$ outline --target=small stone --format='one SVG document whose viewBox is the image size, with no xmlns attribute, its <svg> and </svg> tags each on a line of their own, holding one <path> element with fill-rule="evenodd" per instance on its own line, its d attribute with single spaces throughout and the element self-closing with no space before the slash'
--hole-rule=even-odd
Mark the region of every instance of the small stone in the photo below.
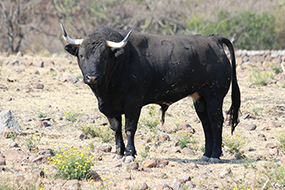
<svg viewBox="0 0 285 190">
<path fill-rule="evenodd" d="M 8 143 L 8 147 L 11 148 L 19 147 L 17 143 L 13 141 Z"/>
<path fill-rule="evenodd" d="M 73 180 L 75 179 L 71 180 L 68 180 L 64 185 L 62 189 L 63 190 L 79 190 L 80 188 L 80 184 L 78 180 Z"/>
<path fill-rule="evenodd" d="M 0 165 L 6 165 L 6 161 L 5 157 L 1 156 L 0 157 Z"/>
<path fill-rule="evenodd" d="M 34 70 L 33 73 L 33 74 L 38 75 L 40 75 L 40 72 L 38 70 Z"/>
<path fill-rule="evenodd" d="M 132 156 L 127 156 L 123 158 L 123 162 L 126 163 L 130 163 L 134 161 L 136 159 Z"/>
<path fill-rule="evenodd" d="M 39 178 L 44 178 L 45 176 L 43 169 L 36 169 L 38 170 L 34 170 L 32 173 L 32 177 L 36 179 Z"/>
<path fill-rule="evenodd" d="M 188 167 L 191 169 L 199 169 L 198 165 L 194 162 L 192 162 L 188 164 Z"/>
<path fill-rule="evenodd" d="M 157 165 L 156 161 L 151 159 L 152 160 L 148 159 L 146 160 L 144 160 L 142 164 L 142 167 L 150 168 L 158 166 Z"/>
<path fill-rule="evenodd" d="M 119 161 L 115 161 L 111 162 L 110 166 L 114 168 L 118 167 L 122 167 L 122 163 Z"/>
<path fill-rule="evenodd" d="M 248 124 L 250 125 L 245 125 L 245 128 L 250 131 L 256 130 L 257 126 L 254 124 Z"/>
<path fill-rule="evenodd" d="M 265 147 L 271 149 L 277 148 L 277 145 L 273 143 L 267 143 Z"/>
<path fill-rule="evenodd" d="M 173 182 L 172 183 L 171 187 L 174 189 L 178 189 L 182 188 L 182 184 L 181 181 L 176 178 L 175 178 Z"/>
<path fill-rule="evenodd" d="M 134 162 L 126 164 L 126 168 L 132 170 L 138 170 L 139 166 L 140 165 L 136 162 Z"/>
<path fill-rule="evenodd" d="M 141 190 L 145 190 L 149 189 L 149 187 L 145 182 L 141 184 L 140 183 L 138 189 Z"/>
<path fill-rule="evenodd" d="M 183 175 L 185 176 L 182 176 L 181 181 L 182 179 L 183 183 L 186 183 L 187 181 L 191 181 L 191 177 L 187 175 Z"/>
<path fill-rule="evenodd" d="M 164 159 L 157 159 L 156 161 L 156 165 L 159 167 L 164 167 L 169 164 L 169 161 Z"/>
<path fill-rule="evenodd" d="M 2 133 L 3 137 L 6 138 L 10 138 L 18 136 L 17 135 L 15 131 L 10 129 L 7 127 L 5 127 Z"/>
<path fill-rule="evenodd" d="M 127 173 L 123 174 L 122 178 L 123 176 L 123 179 L 127 180 L 131 180 L 131 174 L 130 173 Z"/>
<path fill-rule="evenodd" d="M 285 155 L 284 155 L 280 157 L 280 159 L 281 163 L 285 164 Z"/>
<path fill-rule="evenodd" d="M 102 181 L 101 177 L 100 176 L 95 170 L 91 170 L 91 177 L 89 177 L 95 181 Z"/>
<path fill-rule="evenodd" d="M 160 141 L 169 141 L 170 139 L 170 137 L 166 134 L 161 134 L 159 138 Z"/>
<path fill-rule="evenodd" d="M 194 154 L 193 150 L 189 149 L 191 148 L 185 147 L 181 150 L 182 155 L 183 154 L 188 155 L 194 155 Z"/>
<path fill-rule="evenodd" d="M 36 89 L 43 89 L 44 87 L 44 85 L 39 83 L 37 83 L 33 85 L 33 88 Z"/>
<path fill-rule="evenodd" d="M 16 66 L 14 69 L 14 71 L 18 72 L 16 73 L 21 73 L 25 71 L 25 69 L 24 68 L 20 66 Z"/>
<path fill-rule="evenodd" d="M 40 155 L 38 156 L 34 157 L 31 159 L 31 163 L 32 161 L 33 163 L 42 161 L 44 157 L 42 156 L 44 155 Z"/>
<path fill-rule="evenodd" d="M 249 147 L 248 151 L 253 152 L 251 151 L 256 151 L 256 149 L 251 147 Z"/>
<path fill-rule="evenodd" d="M 269 121 L 265 123 L 265 127 L 269 127 L 270 128 L 275 127 L 273 128 L 281 127 L 281 124 L 277 123 L 273 121 Z"/>
<path fill-rule="evenodd" d="M 170 186 L 166 183 L 162 182 L 160 183 L 159 183 L 156 189 L 159 190 L 170 190 L 173 188 L 169 187 Z"/>
<path fill-rule="evenodd" d="M 225 178 L 227 176 L 232 173 L 232 172 L 230 168 L 226 168 L 218 175 L 222 178 Z"/>
<path fill-rule="evenodd" d="M 267 140 L 264 134 L 258 134 L 258 139 L 261 141 L 267 141 Z"/>
<path fill-rule="evenodd" d="M 83 133 L 80 133 L 78 136 L 78 137 L 80 140 L 87 139 L 87 135 Z"/>
<path fill-rule="evenodd" d="M 112 148 L 112 146 L 108 145 L 102 145 L 98 147 L 98 149 L 104 152 L 111 152 Z"/>
</svg>

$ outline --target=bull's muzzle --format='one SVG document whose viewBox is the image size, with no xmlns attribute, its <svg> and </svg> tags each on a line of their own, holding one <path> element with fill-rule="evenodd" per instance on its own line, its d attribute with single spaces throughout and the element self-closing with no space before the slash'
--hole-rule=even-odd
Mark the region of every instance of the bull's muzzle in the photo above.
<svg viewBox="0 0 285 190">
<path fill-rule="evenodd" d="M 95 85 L 99 83 L 99 77 L 97 76 L 88 76 L 87 74 L 86 79 L 87 84 L 94 84 Z"/>
</svg>

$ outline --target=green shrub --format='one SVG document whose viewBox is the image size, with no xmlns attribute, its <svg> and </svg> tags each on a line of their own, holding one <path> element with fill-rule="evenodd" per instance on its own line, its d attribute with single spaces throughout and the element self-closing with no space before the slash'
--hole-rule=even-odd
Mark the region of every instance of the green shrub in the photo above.
<svg viewBox="0 0 285 190">
<path fill-rule="evenodd" d="M 72 147 L 71 148 L 67 147 L 64 147 L 64 148 L 57 151 L 55 156 L 50 158 L 49 164 L 51 161 L 53 167 L 57 172 L 55 175 L 56 178 L 60 178 L 69 180 L 70 179 L 87 179 L 91 177 L 91 170 L 93 166 L 94 162 L 94 158 L 92 157 L 88 151 L 88 148 L 84 147 L 83 149 L 76 149 Z"/>
<path fill-rule="evenodd" d="M 246 11 L 241 11 L 232 13 L 226 10 L 221 10 L 217 12 L 219 13 L 214 13 L 213 20 L 206 20 L 203 16 L 199 15 L 195 15 L 187 22 L 185 26 L 188 30 L 205 35 L 218 34 L 226 37 L 235 39 L 234 44 L 235 48 L 244 49 L 276 49 L 280 48 L 278 43 L 277 36 L 278 36 L 275 31 L 275 19 L 274 15 L 268 12 L 258 13 Z"/>
</svg>

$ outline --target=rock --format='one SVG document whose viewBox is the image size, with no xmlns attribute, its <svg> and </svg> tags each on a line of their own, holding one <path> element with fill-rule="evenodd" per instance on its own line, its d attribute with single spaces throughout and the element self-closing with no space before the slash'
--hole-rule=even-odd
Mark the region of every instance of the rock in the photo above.
<svg viewBox="0 0 285 190">
<path fill-rule="evenodd" d="M 127 157 L 123 157 L 123 162 L 126 163 L 130 163 L 134 161 L 136 159 L 132 156 L 125 156 Z"/>
<path fill-rule="evenodd" d="M 40 72 L 38 70 L 34 70 L 33 73 L 33 74 L 38 75 L 40 75 Z"/>
<path fill-rule="evenodd" d="M 174 189 L 181 189 L 182 188 L 182 184 L 181 181 L 176 178 L 175 178 L 173 182 L 172 183 L 171 187 Z"/>
<path fill-rule="evenodd" d="M 0 156 L 0 167 L 2 165 L 6 165 L 6 160 L 4 156 Z"/>
<path fill-rule="evenodd" d="M 263 141 L 267 141 L 267 140 L 264 134 L 258 134 L 258 140 Z"/>
<path fill-rule="evenodd" d="M 265 123 L 265 128 L 270 128 L 275 127 L 273 128 L 281 127 L 281 124 L 277 123 L 273 121 L 269 121 Z"/>
<path fill-rule="evenodd" d="M 22 185 L 22 184 L 25 179 L 24 175 L 20 174 L 15 174 L 13 178 L 14 184 L 16 184 L 18 186 Z"/>
<path fill-rule="evenodd" d="M 5 129 L 3 128 L 7 127 L 12 130 L 14 130 L 17 134 L 21 132 L 21 128 L 18 122 L 14 116 L 11 111 L 7 110 L 5 110 L 0 113 L 0 133 Z"/>
<path fill-rule="evenodd" d="M 254 124 L 251 124 L 243 126 L 248 130 L 251 131 L 256 130 L 257 126 Z"/>
<path fill-rule="evenodd" d="M 38 170 L 34 170 L 32 173 L 32 177 L 36 179 L 39 178 L 44 178 L 45 176 L 43 169 L 36 169 Z"/>
<path fill-rule="evenodd" d="M 162 134 L 159 136 L 159 140 L 162 141 L 169 141 L 170 139 L 170 137 L 166 134 Z"/>
<path fill-rule="evenodd" d="M 188 164 L 188 167 L 191 169 L 199 169 L 198 165 L 194 162 L 192 162 Z"/>
<path fill-rule="evenodd" d="M 80 184 L 78 180 L 72 179 L 74 180 L 68 180 L 64 185 L 62 188 L 62 190 L 80 190 Z"/>
<path fill-rule="evenodd" d="M 8 145 L 9 148 L 14 148 L 19 147 L 17 143 L 13 141 L 11 142 L 9 142 Z"/>
<path fill-rule="evenodd" d="M 267 143 L 265 147 L 271 149 L 277 148 L 277 145 L 273 143 Z"/>
<path fill-rule="evenodd" d="M 251 151 L 256 151 L 256 149 L 251 147 L 249 147 L 248 151 L 253 152 Z"/>
<path fill-rule="evenodd" d="M 158 166 L 157 165 L 156 161 L 151 159 L 146 159 L 148 160 L 144 160 L 142 164 L 142 167 L 150 168 L 154 167 Z"/>
<path fill-rule="evenodd" d="M 40 61 L 36 63 L 35 66 L 37 67 L 44 68 L 44 62 L 42 61 Z"/>
<path fill-rule="evenodd" d="M 162 182 L 160 183 L 159 183 L 156 189 L 159 190 L 172 190 L 172 186 L 171 188 L 167 183 Z"/>
<path fill-rule="evenodd" d="M 43 160 L 44 156 L 42 155 L 38 155 L 40 156 L 36 156 L 31 159 L 32 164 L 33 163 L 37 162 L 41 162 Z"/>
<path fill-rule="evenodd" d="M 91 170 L 91 175 L 90 179 L 93 179 L 95 181 L 102 181 L 101 177 L 100 176 L 95 170 Z"/>
<path fill-rule="evenodd" d="M 232 172 L 230 168 L 226 168 L 218 175 L 222 178 L 225 178 L 227 176 L 232 173 Z"/>
<path fill-rule="evenodd" d="M 15 131 L 10 129 L 7 127 L 6 126 L 2 132 L 3 137 L 6 138 L 15 138 L 17 135 Z"/>
<path fill-rule="evenodd" d="M 126 164 L 126 168 L 132 170 L 138 170 L 139 166 L 140 165 L 136 162 L 134 162 Z"/>
<path fill-rule="evenodd" d="M 25 71 L 25 69 L 24 68 L 20 66 L 16 66 L 14 69 L 14 71 L 18 72 L 16 73 L 21 73 Z"/>
<path fill-rule="evenodd" d="M 131 180 L 131 174 L 130 173 L 126 173 L 122 175 L 122 178 L 126 180 Z"/>
<path fill-rule="evenodd" d="M 41 155 L 43 155 L 45 159 L 46 158 L 50 157 L 55 156 L 54 152 L 50 149 L 43 149 L 45 150 L 41 150 L 36 154 Z"/>
<path fill-rule="evenodd" d="M 98 149 L 104 152 L 111 152 L 112 148 L 112 146 L 108 145 L 102 145 L 98 147 Z"/>
<path fill-rule="evenodd" d="M 113 168 L 120 167 L 122 167 L 122 163 L 119 161 L 115 161 L 111 162 L 110 166 Z"/>
<path fill-rule="evenodd" d="M 34 89 L 43 89 L 44 87 L 44 85 L 39 83 L 35 83 L 33 86 Z"/>
<path fill-rule="evenodd" d="M 79 140 L 87 139 L 87 135 L 83 133 L 79 133 L 81 134 L 77 135 L 77 138 L 81 139 Z"/>
<path fill-rule="evenodd" d="M 13 66 L 19 66 L 24 64 L 20 61 L 16 59 L 17 60 L 12 60 L 7 62 L 6 65 Z"/>
<path fill-rule="evenodd" d="M 149 189 L 149 187 L 145 182 L 140 184 L 139 183 L 138 190 L 145 190 Z"/>
<path fill-rule="evenodd" d="M 31 155 L 20 150 L 8 149 L 10 150 L 7 150 L 3 153 L 6 159 L 9 160 L 19 160 L 28 159 L 30 156 Z"/>
<path fill-rule="evenodd" d="M 245 155 L 243 153 L 239 152 L 240 153 L 235 153 L 234 155 L 236 159 L 244 159 L 245 157 Z"/>
<path fill-rule="evenodd" d="M 187 147 L 184 147 L 181 151 L 182 154 L 187 155 L 194 155 L 194 154 L 193 150 Z"/>
<path fill-rule="evenodd" d="M 169 164 L 169 161 L 164 159 L 157 159 L 156 162 L 157 167 L 164 167 Z"/>
<path fill-rule="evenodd" d="M 191 125 L 185 122 L 181 123 L 178 127 L 178 130 L 185 130 L 186 128 L 191 127 Z"/>
<path fill-rule="evenodd" d="M 78 82 L 80 80 L 76 77 L 68 74 L 64 74 L 60 79 L 61 82 L 72 82 L 74 84 Z"/>
<path fill-rule="evenodd" d="M 280 157 L 280 159 L 281 163 L 285 164 L 285 155 L 284 155 Z"/>
</svg>

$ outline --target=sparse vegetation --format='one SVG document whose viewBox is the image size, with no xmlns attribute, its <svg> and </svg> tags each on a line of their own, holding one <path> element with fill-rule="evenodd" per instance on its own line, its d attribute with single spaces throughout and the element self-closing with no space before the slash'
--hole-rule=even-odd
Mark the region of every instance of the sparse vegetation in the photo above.
<svg viewBox="0 0 285 190">
<path fill-rule="evenodd" d="M 50 162 L 51 162 L 53 167 L 57 172 L 55 175 L 56 178 L 69 179 L 87 179 L 91 177 L 91 170 L 93 166 L 94 162 L 94 158 L 88 153 L 88 149 L 89 148 L 85 147 L 82 149 L 77 149 L 73 147 L 68 147 L 66 146 L 63 148 L 55 151 L 56 155 L 55 156 L 50 158 Z"/>
<path fill-rule="evenodd" d="M 237 134 L 234 136 L 232 136 L 224 135 L 223 140 L 223 146 L 227 148 L 226 151 L 227 151 L 233 154 L 235 153 L 239 153 L 241 148 L 242 148 L 243 144 L 244 146 L 245 141 L 243 137 Z"/>
<path fill-rule="evenodd" d="M 265 71 L 267 72 L 253 72 L 251 76 L 252 82 L 255 85 L 266 86 L 273 77 L 269 71 Z"/>
</svg>

